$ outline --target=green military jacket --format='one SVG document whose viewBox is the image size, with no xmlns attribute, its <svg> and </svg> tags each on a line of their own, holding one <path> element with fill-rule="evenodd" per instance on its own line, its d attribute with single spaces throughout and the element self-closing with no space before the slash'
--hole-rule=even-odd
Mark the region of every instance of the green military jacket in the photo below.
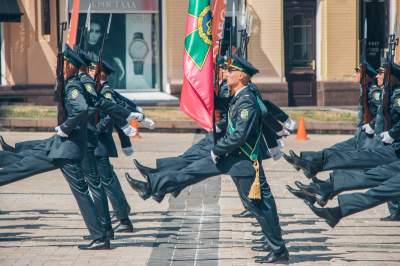
<svg viewBox="0 0 400 266">
<path fill-rule="evenodd" d="M 67 116 L 66 120 L 60 126 L 61 130 L 69 136 L 66 138 L 60 137 L 57 135 L 53 138 L 48 156 L 54 159 L 66 159 L 81 160 L 86 152 L 87 142 L 87 131 L 88 105 L 85 98 L 85 92 L 79 80 L 75 75 L 67 80 L 64 90 L 64 105 Z"/>
</svg>

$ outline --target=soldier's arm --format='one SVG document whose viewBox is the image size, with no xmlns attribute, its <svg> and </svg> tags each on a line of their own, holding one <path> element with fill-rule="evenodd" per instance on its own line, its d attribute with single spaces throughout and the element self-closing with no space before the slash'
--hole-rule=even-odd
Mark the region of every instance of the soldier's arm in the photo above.
<svg viewBox="0 0 400 266">
<path fill-rule="evenodd" d="M 253 126 L 256 122 L 258 118 L 257 112 L 256 103 L 248 97 L 243 97 L 238 107 L 238 113 L 236 123 L 236 127 L 234 132 L 230 134 L 225 134 L 225 136 L 219 140 L 213 148 L 214 155 L 221 156 L 230 153 L 241 147 L 241 146 L 245 144 Z"/>
<path fill-rule="evenodd" d="M 268 127 L 263 127 L 263 135 L 267 144 L 268 148 L 274 148 L 278 146 L 278 139 L 281 137 L 278 137 L 276 133 L 271 129 Z"/>
<path fill-rule="evenodd" d="M 114 101 L 97 92 L 96 91 L 93 86 L 93 90 L 89 91 L 89 95 L 93 103 L 93 107 L 109 115 L 113 118 L 117 120 L 126 120 L 130 114 L 131 112 L 127 109 L 122 106 L 119 105 Z"/>
<path fill-rule="evenodd" d="M 396 98 L 395 98 L 392 109 L 393 108 L 395 112 L 395 114 L 393 115 L 397 116 L 397 123 L 393 124 L 392 127 L 388 132 L 391 137 L 396 140 L 400 139 L 400 96 Z"/>
<path fill-rule="evenodd" d="M 125 148 L 133 146 L 132 145 L 130 138 L 127 136 L 125 134 L 121 129 L 120 127 L 115 127 L 116 130 L 118 134 L 119 140 L 120 138 L 121 148 Z"/>
<path fill-rule="evenodd" d="M 263 101 L 269 112 L 275 119 L 281 121 L 279 122 L 284 123 L 289 117 L 282 109 L 270 101 L 268 100 L 263 100 Z"/>
<path fill-rule="evenodd" d="M 373 96 L 375 98 L 369 101 L 369 107 L 368 109 L 372 118 L 370 122 L 369 123 L 371 127 L 372 128 L 374 129 L 375 128 L 376 120 L 377 115 L 379 106 L 381 103 L 381 96 L 380 92 L 375 92 Z M 377 96 L 374 95 L 377 94 Z"/>
<path fill-rule="evenodd" d="M 267 114 L 263 117 L 263 121 L 265 125 L 266 125 L 272 130 L 275 132 L 279 132 L 283 130 L 283 126 L 277 121 L 277 119 L 270 113 L 269 108 Z"/>
<path fill-rule="evenodd" d="M 60 129 L 67 135 L 71 134 L 73 130 L 77 127 L 80 122 L 88 118 L 88 106 L 84 97 L 79 89 L 79 88 L 71 86 L 71 87 L 67 88 L 65 96 L 65 103 L 70 105 L 72 111 L 68 115 L 67 119 L 64 123 L 60 125 Z"/>
<path fill-rule="evenodd" d="M 101 112 L 100 115 L 100 119 L 98 123 L 97 124 L 97 129 L 98 133 L 103 133 L 112 129 L 114 125 L 114 122 L 111 116 L 105 112 Z M 105 110 L 109 110 L 110 107 L 112 110 L 115 103 L 113 100 L 112 94 L 109 90 L 102 95 L 103 97 L 104 95 L 104 100 L 103 102 L 106 106 L 106 108 L 100 108 L 100 105 L 99 108 L 101 111 Z M 110 103 L 112 104 L 108 104 L 108 102 Z"/>
</svg>

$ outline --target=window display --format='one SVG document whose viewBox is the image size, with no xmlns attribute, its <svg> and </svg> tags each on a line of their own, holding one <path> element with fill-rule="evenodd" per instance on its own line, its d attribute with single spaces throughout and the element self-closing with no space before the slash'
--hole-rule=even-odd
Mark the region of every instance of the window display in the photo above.
<svg viewBox="0 0 400 266">
<path fill-rule="evenodd" d="M 84 32 L 86 16 L 90 1 L 88 0 L 81 0 L 78 33 L 77 41 L 82 48 L 98 55 L 100 50 L 103 38 L 106 31 L 110 12 L 113 13 L 111 23 L 108 39 L 104 42 L 103 58 L 111 63 L 116 71 L 110 77 L 110 83 L 115 89 L 135 91 L 161 90 L 161 84 L 160 80 L 161 74 L 161 62 L 160 51 L 161 47 L 160 34 L 160 18 L 159 1 L 155 0 L 151 1 L 147 0 L 125 1 L 116 0 L 100 1 L 91 1 L 90 29 L 88 32 Z"/>
</svg>

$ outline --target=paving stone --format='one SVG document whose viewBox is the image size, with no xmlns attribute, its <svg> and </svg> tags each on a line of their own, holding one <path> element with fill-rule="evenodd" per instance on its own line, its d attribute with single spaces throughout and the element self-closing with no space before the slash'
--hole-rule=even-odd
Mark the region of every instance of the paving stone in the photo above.
<svg viewBox="0 0 400 266">
<path fill-rule="evenodd" d="M 232 214 L 242 212 L 242 206 L 234 185 L 229 176 L 214 177 L 192 187 L 185 189 L 177 199 L 167 196 L 161 205 L 151 200 L 142 201 L 135 192 L 131 190 L 123 176 L 124 172 L 130 172 L 135 178 L 141 176 L 133 167 L 132 158 L 137 158 L 146 165 L 154 166 L 154 158 L 178 155 L 203 135 L 198 134 L 142 133 L 143 138 L 134 141 L 135 153 L 133 157 L 122 156 L 112 161 L 132 209 L 131 217 L 137 230 L 133 233 L 117 234 L 110 251 L 81 251 L 75 246 L 85 242 L 81 238 L 87 232 L 69 188 L 59 171 L 54 171 L 38 175 L 0 188 L 0 265 L 180 265 L 257 265 L 254 261 L 255 256 L 266 253 L 251 251 L 251 240 L 260 238 L 252 234 L 260 229 L 251 225 L 253 219 L 233 218 Z M 383 222 L 378 219 L 388 214 L 385 206 L 383 205 L 344 219 L 334 230 L 330 228 L 307 208 L 303 202 L 293 197 L 284 187 L 296 180 L 307 181 L 303 176 L 284 161 L 280 160 L 276 162 L 268 161 L 264 165 L 269 184 L 276 200 L 284 236 L 291 254 L 291 264 L 300 265 L 400 265 L 400 230 L 398 222 Z M 292 137 L 287 138 L 285 149 L 304 150 L 317 150 L 350 137 L 343 135 L 310 135 L 310 141 L 298 142 Z M 19 141 L 50 137 L 48 133 L 3 132 L 1 134 L 12 144 Z M 321 177 L 328 176 L 325 172 Z"/>
</svg>

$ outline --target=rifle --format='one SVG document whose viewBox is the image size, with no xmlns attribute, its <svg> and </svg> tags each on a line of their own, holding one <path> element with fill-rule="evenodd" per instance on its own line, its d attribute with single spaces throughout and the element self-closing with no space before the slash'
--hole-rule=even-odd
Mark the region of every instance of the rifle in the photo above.
<svg viewBox="0 0 400 266">
<path fill-rule="evenodd" d="M 99 51 L 99 55 L 97 65 L 95 76 L 96 86 L 96 90 L 99 91 L 101 86 L 100 85 L 100 76 L 102 69 L 102 60 L 105 40 L 108 39 L 112 17 L 112 13 L 110 13 L 108 23 L 106 32 L 103 37 L 101 46 Z"/>
<path fill-rule="evenodd" d="M 390 34 L 388 44 L 389 48 L 386 54 L 386 62 L 384 67 L 385 69 L 384 83 L 383 98 L 383 110 L 385 124 L 384 127 L 385 132 L 391 128 L 391 122 L 389 110 L 391 91 L 391 67 L 394 61 L 395 49 L 398 43 L 398 39 L 395 34 Z"/>
<path fill-rule="evenodd" d="M 63 43 L 63 33 L 67 27 L 67 22 L 60 23 L 59 4 L 59 0 L 56 0 L 56 7 L 57 13 L 56 17 L 57 29 L 57 51 L 58 49 L 57 58 L 56 76 L 55 95 L 55 100 L 57 103 L 57 115 L 58 125 L 62 124 L 66 118 L 66 112 L 64 106 L 64 58 L 62 49 Z"/>
<path fill-rule="evenodd" d="M 86 35 L 89 31 L 90 33 L 91 14 L 91 0 L 90 0 L 89 5 L 87 12 L 84 28 L 81 33 L 80 39 L 79 41 L 79 45 L 78 47 L 80 48 L 85 51 L 87 50 L 87 44 L 85 41 L 85 47 L 82 49 L 82 42 L 86 37 Z"/>
<path fill-rule="evenodd" d="M 364 27 L 364 34 L 363 38 L 360 42 L 360 46 L 362 50 L 361 57 L 361 64 L 360 68 L 361 76 L 360 80 L 362 91 L 362 104 L 361 102 L 363 109 L 363 123 L 366 124 L 370 122 L 372 118 L 370 112 L 369 113 L 368 94 L 367 72 L 366 47 L 367 41 L 367 18 L 365 18 Z"/>
<path fill-rule="evenodd" d="M 242 12 L 241 17 L 238 24 L 238 28 L 240 28 L 239 33 L 240 31 L 240 37 L 238 49 L 237 53 L 239 57 L 247 58 L 247 46 L 250 38 L 252 25 L 252 16 L 248 9 L 242 8 Z"/>
</svg>

